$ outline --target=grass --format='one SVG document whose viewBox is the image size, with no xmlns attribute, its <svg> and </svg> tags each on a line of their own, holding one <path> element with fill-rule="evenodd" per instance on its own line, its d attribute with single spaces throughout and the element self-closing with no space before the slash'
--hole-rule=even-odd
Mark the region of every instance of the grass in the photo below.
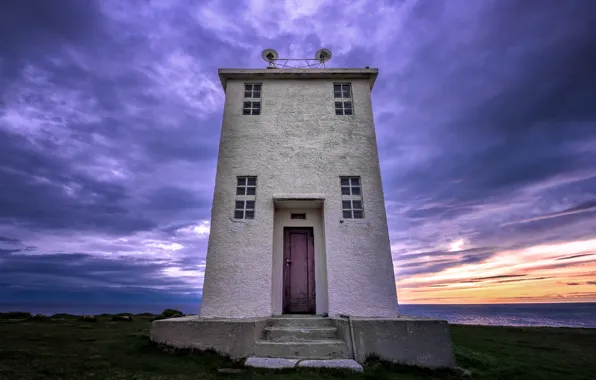
<svg viewBox="0 0 596 380">
<path fill-rule="evenodd" d="M 157 317 L 148 314 L 132 315 L 132 320 L 116 318 L 108 314 L 98 315 L 95 321 L 82 320 L 76 317 L 63 314 L 47 318 L 22 314 L 0 314 L 0 379 L 18 380 L 23 379 L 77 379 L 148 380 L 169 379 L 273 379 L 296 380 L 340 379 L 344 380 L 361 379 L 458 379 L 462 376 L 449 371 L 434 371 L 392 364 L 373 359 L 366 362 L 364 374 L 333 370 L 300 369 L 296 370 L 272 371 L 251 369 L 236 373 L 220 373 L 218 369 L 243 367 L 240 363 L 210 352 L 194 355 L 165 353 L 150 343 L 148 333 L 151 321 Z M 470 371 L 473 379 L 567 379 L 595 379 L 596 370 L 596 329 L 490 327 L 453 325 L 451 329 L 458 365 Z"/>
</svg>

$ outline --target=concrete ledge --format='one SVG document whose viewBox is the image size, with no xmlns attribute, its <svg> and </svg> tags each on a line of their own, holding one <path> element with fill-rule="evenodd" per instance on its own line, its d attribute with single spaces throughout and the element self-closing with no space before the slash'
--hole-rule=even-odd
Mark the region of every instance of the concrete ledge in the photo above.
<svg viewBox="0 0 596 380">
<path fill-rule="evenodd" d="M 298 367 L 323 368 L 343 369 L 347 369 L 352 370 L 358 372 L 363 372 L 363 367 L 355 361 L 350 359 L 332 359 L 330 360 L 303 360 L 298 363 Z"/>
<path fill-rule="evenodd" d="M 347 369 L 359 372 L 363 372 L 363 367 L 355 361 L 350 359 L 311 360 L 290 359 L 284 358 L 253 357 L 249 357 L 245 362 L 244 366 L 249 367 L 271 369 L 282 369 L 302 367 L 317 368 Z"/>
<path fill-rule="evenodd" d="M 275 369 L 294 368 L 300 359 L 271 358 L 263 357 L 249 357 L 245 362 L 245 366 L 249 367 L 260 368 Z"/>
<path fill-rule="evenodd" d="M 456 366 L 449 326 L 447 321 L 417 317 L 402 316 L 392 318 L 351 318 L 356 361 L 363 364 L 368 356 L 375 355 L 381 359 L 392 362 L 431 368 L 452 368 Z M 347 343 L 351 346 L 350 328 L 348 319 L 335 318 L 335 323 Z"/>
<path fill-rule="evenodd" d="M 150 336 L 151 341 L 171 347 L 183 349 L 212 350 L 224 355 L 228 355 L 233 358 L 242 358 L 254 355 L 255 341 L 259 339 L 266 324 L 268 318 L 227 319 L 205 318 L 197 316 L 174 318 L 152 321 Z"/>
<path fill-rule="evenodd" d="M 378 68 L 315 68 L 299 69 L 295 68 L 273 69 L 246 69 L 220 68 L 218 72 L 222 87 L 226 89 L 228 80 L 248 80 L 271 79 L 335 79 L 339 80 L 354 79 L 368 79 L 371 90 L 373 87 L 378 74 Z"/>
</svg>

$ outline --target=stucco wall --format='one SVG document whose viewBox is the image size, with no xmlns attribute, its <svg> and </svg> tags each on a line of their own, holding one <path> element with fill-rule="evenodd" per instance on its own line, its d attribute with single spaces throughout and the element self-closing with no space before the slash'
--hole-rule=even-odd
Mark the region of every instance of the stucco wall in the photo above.
<svg viewBox="0 0 596 380">
<path fill-rule="evenodd" d="M 323 79 L 264 79 L 256 81 L 262 83 L 262 110 L 260 116 L 242 116 L 243 80 L 228 80 L 213 207 L 201 315 L 208 317 L 245 317 L 270 315 L 272 311 L 272 264 L 274 207 L 272 197 L 274 193 L 321 193 L 325 195 L 324 217 L 328 284 L 328 309 L 330 315 L 345 314 L 360 316 L 390 316 L 396 314 L 397 304 L 393 271 L 370 96 L 370 82 L 366 79 L 352 79 L 354 116 L 335 116 L 332 81 Z M 341 175 L 361 176 L 365 216 L 364 220 L 342 220 L 339 179 Z M 242 221 L 232 219 L 236 176 L 258 175 L 255 219 Z"/>
<path fill-rule="evenodd" d="M 272 276 L 272 311 L 273 315 L 282 315 L 283 307 L 283 241 L 284 237 L 283 230 L 284 227 L 313 227 L 314 239 L 315 271 L 316 303 L 316 314 L 321 315 L 328 312 L 325 243 L 323 224 L 323 214 L 321 208 L 304 208 L 300 209 L 279 209 L 275 210 L 274 228 L 274 236 L 272 258 L 273 267 Z M 290 219 L 292 213 L 306 213 L 306 220 Z"/>
</svg>

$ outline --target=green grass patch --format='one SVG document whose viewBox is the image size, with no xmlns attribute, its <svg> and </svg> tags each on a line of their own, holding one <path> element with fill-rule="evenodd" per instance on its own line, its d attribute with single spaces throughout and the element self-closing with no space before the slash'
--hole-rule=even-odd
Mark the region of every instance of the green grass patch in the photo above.
<svg viewBox="0 0 596 380">
<path fill-rule="evenodd" d="M 0 378 L 13 380 L 46 379 L 82 380 L 89 379 L 137 380 L 208 379 L 268 379 L 305 380 L 336 379 L 340 380 L 365 379 L 371 380 L 434 379 L 461 379 L 461 374 L 451 371 L 437 371 L 383 362 L 377 358 L 368 358 L 363 374 L 333 370 L 306 369 L 275 371 L 247 369 L 237 373 L 220 373 L 218 369 L 240 369 L 243 364 L 211 352 L 191 353 L 181 351 L 165 352 L 149 341 L 150 322 L 157 316 L 149 314 L 99 314 L 93 324 L 71 315 L 57 315 L 47 318 L 37 319 L 30 315 L 10 313 L 8 317 L 0 314 Z M 470 371 L 472 379 L 486 379 L 527 380 L 538 379 L 593 380 L 596 368 L 596 329 L 486 327 L 454 325 L 451 328 L 458 365 Z M 114 320 L 113 316 L 131 316 L 130 320 Z"/>
</svg>

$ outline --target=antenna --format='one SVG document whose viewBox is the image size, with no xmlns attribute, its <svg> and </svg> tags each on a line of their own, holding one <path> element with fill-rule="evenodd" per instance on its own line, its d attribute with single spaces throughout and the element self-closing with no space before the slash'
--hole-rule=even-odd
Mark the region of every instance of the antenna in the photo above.
<svg viewBox="0 0 596 380">
<path fill-rule="evenodd" d="M 275 62 L 278 58 L 278 53 L 273 49 L 264 49 L 262 53 L 261 57 L 267 62 L 269 63 L 268 67 L 275 67 Z"/>
<path fill-rule="evenodd" d="M 315 59 L 317 60 L 322 64 L 331 59 L 332 55 L 331 51 L 329 49 L 323 48 L 321 49 L 319 49 L 315 54 Z"/>
<path fill-rule="evenodd" d="M 285 68 L 325 68 L 325 63 L 331 59 L 332 55 L 331 51 L 325 47 L 316 51 L 314 58 L 279 58 L 278 53 L 272 49 L 264 49 L 261 56 L 268 64 L 268 68 L 274 68 L 278 69 Z"/>
</svg>

